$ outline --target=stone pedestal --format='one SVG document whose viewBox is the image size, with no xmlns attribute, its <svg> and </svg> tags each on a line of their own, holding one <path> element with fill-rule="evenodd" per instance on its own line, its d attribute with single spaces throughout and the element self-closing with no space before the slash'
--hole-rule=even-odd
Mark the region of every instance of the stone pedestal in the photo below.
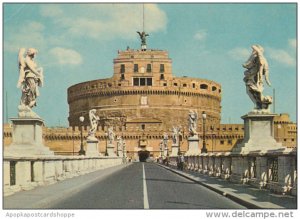
<svg viewBox="0 0 300 219">
<path fill-rule="evenodd" d="M 201 150 L 200 152 L 199 145 L 199 139 L 197 135 L 193 136 L 192 136 L 188 138 L 188 150 L 185 155 L 191 155 L 200 154 Z"/>
<path fill-rule="evenodd" d="M 43 120 L 39 118 L 14 118 L 10 120 L 13 122 L 12 138 L 12 142 L 10 146 L 4 151 L 4 155 L 7 156 L 28 157 L 28 156 L 32 157 L 33 156 L 54 155 L 54 152 L 50 151 L 48 147 L 44 146 L 42 140 L 42 132 Z"/>
<path fill-rule="evenodd" d="M 116 157 L 117 155 L 115 153 L 114 148 L 115 148 L 113 144 L 108 144 L 107 147 L 107 156 L 112 157 Z"/>
<path fill-rule="evenodd" d="M 171 156 L 178 156 L 179 146 L 178 144 L 172 144 L 171 152 Z"/>
<path fill-rule="evenodd" d="M 274 136 L 273 121 L 276 114 L 272 114 L 268 113 L 264 114 L 254 113 L 250 113 L 242 117 L 244 121 L 244 140 L 239 144 L 231 151 L 234 153 L 243 154 L 247 154 L 252 152 L 259 153 L 271 153 L 279 151 L 284 151 L 286 147 L 283 147 L 281 143 L 277 143 L 273 136 Z"/>
<path fill-rule="evenodd" d="M 87 139 L 86 155 L 87 156 L 100 156 L 100 154 L 98 148 L 98 140 L 96 139 Z"/>
</svg>

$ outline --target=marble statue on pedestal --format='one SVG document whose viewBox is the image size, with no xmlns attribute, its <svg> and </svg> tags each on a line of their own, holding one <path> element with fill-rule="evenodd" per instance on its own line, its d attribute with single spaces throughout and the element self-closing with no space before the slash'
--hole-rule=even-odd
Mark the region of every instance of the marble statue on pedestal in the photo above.
<svg viewBox="0 0 300 219">
<path fill-rule="evenodd" d="M 272 102 L 272 96 L 264 96 L 262 93 L 264 89 L 264 80 L 267 85 L 271 86 L 269 79 L 269 69 L 267 61 L 263 55 L 264 49 L 259 45 L 252 45 L 252 53 L 246 63 L 243 64 L 243 67 L 247 69 L 244 73 L 244 81 L 246 86 L 246 90 L 248 95 L 255 105 L 255 110 L 268 110 L 269 106 Z"/>
<path fill-rule="evenodd" d="M 189 124 L 189 130 L 190 136 L 194 136 L 198 134 L 196 130 L 197 130 L 197 123 L 198 117 L 198 113 L 195 111 L 190 110 L 189 113 L 189 120 L 188 118 Z"/>
<path fill-rule="evenodd" d="M 127 151 L 126 147 L 126 143 L 124 139 L 122 140 L 123 152 L 123 156 L 126 157 L 127 157 L 127 152 L 125 151 Z"/>
<path fill-rule="evenodd" d="M 122 151 L 123 144 L 123 140 L 121 136 L 117 136 L 117 155 L 120 156 L 120 153 L 118 153 Z"/>
<path fill-rule="evenodd" d="M 178 139 L 180 134 L 180 127 L 177 127 L 173 126 L 172 131 L 172 137 L 173 143 L 174 145 L 178 145 L 179 141 L 178 143 Z"/>
<path fill-rule="evenodd" d="M 182 136 L 181 129 L 180 125 L 179 127 L 177 127 L 173 126 L 172 137 L 172 141 L 171 156 L 177 156 L 179 151 L 179 144 L 180 144 L 179 140 L 179 136 Z"/>
<path fill-rule="evenodd" d="M 39 95 L 38 87 L 43 86 L 43 69 L 38 67 L 34 60 L 37 50 L 33 48 L 29 48 L 26 52 L 26 48 L 21 48 L 18 54 L 19 78 L 17 83 L 17 87 L 21 89 L 22 93 L 20 104 L 18 107 L 19 111 L 18 114 L 18 118 L 11 118 L 13 126 L 12 137 L 12 143 L 6 148 L 4 152 L 5 156 L 25 157 L 46 156 L 53 156 L 54 152 L 49 150 L 49 148 L 44 145 L 43 140 L 43 130 L 44 122 L 32 109 L 36 104 L 36 99 Z"/>
<path fill-rule="evenodd" d="M 115 133 L 113 131 L 113 127 L 109 127 L 108 130 L 108 136 L 109 144 L 113 144 L 114 139 L 115 137 Z"/>
<path fill-rule="evenodd" d="M 90 128 L 88 135 L 88 140 L 97 140 L 95 136 L 95 134 L 97 130 L 99 117 L 94 113 L 96 113 L 96 109 L 91 109 L 89 112 Z"/>
<path fill-rule="evenodd" d="M 43 68 L 38 68 L 36 63 L 35 63 L 34 59 L 37 53 L 37 50 L 33 48 L 29 48 L 26 53 L 25 58 L 24 56 L 25 52 L 25 48 L 21 48 L 18 55 L 19 69 L 19 78 L 17 83 L 17 87 L 21 89 L 22 93 L 21 99 L 19 107 L 19 117 L 34 118 L 38 118 L 38 116 L 30 109 L 37 105 L 36 100 L 39 95 L 39 91 L 38 87 L 43 86 Z"/>
</svg>

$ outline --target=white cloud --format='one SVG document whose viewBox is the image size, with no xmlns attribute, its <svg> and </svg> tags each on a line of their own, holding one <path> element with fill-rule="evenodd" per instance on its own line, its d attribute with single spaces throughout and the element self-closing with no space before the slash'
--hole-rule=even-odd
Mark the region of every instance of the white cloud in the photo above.
<svg viewBox="0 0 300 219">
<path fill-rule="evenodd" d="M 297 40 L 295 39 L 289 39 L 288 42 L 289 46 L 293 48 L 294 49 L 296 49 L 297 45 Z"/>
<path fill-rule="evenodd" d="M 251 55 L 251 51 L 250 50 L 245 48 L 238 47 L 233 49 L 229 51 L 228 50 L 228 55 L 232 58 L 236 60 L 246 61 L 249 57 Z"/>
<path fill-rule="evenodd" d="M 52 59 L 54 59 L 54 62 L 63 65 L 69 64 L 72 65 L 78 65 L 82 63 L 82 58 L 80 54 L 77 51 L 69 49 L 59 47 L 55 47 L 49 51 L 49 53 Z"/>
<path fill-rule="evenodd" d="M 88 5 L 70 5 L 58 6 L 57 4 L 55 9 L 54 7 L 45 5 L 41 9 L 40 14 L 49 18 L 56 24 L 58 28 L 62 28 L 66 30 L 65 33 L 66 36 L 70 35 L 77 37 L 83 36 L 99 40 L 109 40 L 115 38 L 125 38 L 125 39 L 137 37 L 136 30 L 142 30 L 143 19 L 142 8 L 142 4 L 90 4 Z M 166 27 L 167 20 L 165 12 L 158 8 L 158 6 L 154 4 L 145 4 L 145 31 L 151 34 L 151 32 L 163 31 Z M 52 11 L 60 14 L 60 16 L 52 16 Z"/>
<path fill-rule="evenodd" d="M 207 35 L 207 31 L 205 30 L 198 30 L 194 35 L 194 39 L 200 41 L 204 41 L 206 39 Z"/>
<path fill-rule="evenodd" d="M 7 51 L 12 52 L 16 52 L 22 47 L 27 47 L 25 48 L 31 47 L 40 49 L 44 47 L 45 39 L 44 34 L 43 36 L 44 25 L 38 22 L 34 21 L 24 21 L 24 23 L 19 27 L 15 27 L 9 26 L 5 32 L 5 34 L 10 33 L 9 35 L 5 35 L 4 39 L 4 50 Z"/>
<path fill-rule="evenodd" d="M 270 58 L 279 63 L 289 66 L 294 66 L 296 64 L 296 60 L 295 57 L 290 54 L 286 51 L 282 49 L 267 48 L 266 51 L 268 54 Z"/>
<path fill-rule="evenodd" d="M 45 17 L 58 17 L 63 16 L 63 12 L 59 7 L 58 5 L 45 4 L 40 7 L 40 14 Z"/>
</svg>

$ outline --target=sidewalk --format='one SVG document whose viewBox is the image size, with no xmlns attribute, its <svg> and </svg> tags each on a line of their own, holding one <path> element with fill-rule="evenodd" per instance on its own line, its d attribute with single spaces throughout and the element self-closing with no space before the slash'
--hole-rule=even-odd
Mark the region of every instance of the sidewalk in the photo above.
<svg viewBox="0 0 300 219">
<path fill-rule="evenodd" d="M 158 164 L 162 167 L 193 181 L 202 185 L 220 194 L 225 196 L 234 201 L 248 208 L 253 209 L 297 209 L 297 197 L 285 195 L 280 195 L 272 193 L 268 190 L 264 189 L 259 189 L 249 185 L 233 183 L 223 179 L 216 177 L 214 177 L 199 173 L 190 171 L 181 171 L 174 168 L 176 167 L 171 167 Z"/>
<path fill-rule="evenodd" d="M 37 209 L 41 208 L 46 209 L 49 204 L 59 200 L 63 197 L 67 197 L 84 189 L 90 186 L 100 180 L 131 165 L 132 163 L 127 164 L 123 164 L 116 166 L 103 169 L 83 175 L 61 181 L 51 185 L 45 186 L 39 186 L 32 190 L 26 191 L 22 191 L 14 194 L 3 198 L 3 209 Z"/>
</svg>

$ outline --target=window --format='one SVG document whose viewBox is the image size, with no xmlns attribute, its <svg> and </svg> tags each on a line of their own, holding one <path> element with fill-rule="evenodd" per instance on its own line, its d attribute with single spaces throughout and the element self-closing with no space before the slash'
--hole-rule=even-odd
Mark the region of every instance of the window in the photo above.
<svg viewBox="0 0 300 219">
<path fill-rule="evenodd" d="M 133 78 L 133 85 L 136 86 L 152 86 L 152 78 L 146 78 L 142 77 L 140 78 Z"/>
<path fill-rule="evenodd" d="M 216 91 L 217 89 L 214 85 L 212 88 L 212 91 Z"/>
<path fill-rule="evenodd" d="M 120 73 L 125 73 L 125 65 L 123 64 L 121 64 Z"/>
<path fill-rule="evenodd" d="M 145 78 L 140 78 L 140 86 L 145 86 L 146 82 Z"/>
<path fill-rule="evenodd" d="M 195 88 L 195 83 L 194 84 L 193 82 L 192 87 Z"/>
<path fill-rule="evenodd" d="M 232 145 L 232 140 L 230 140 L 232 139 L 228 140 L 228 144 L 231 145 Z"/>
<path fill-rule="evenodd" d="M 167 83 L 163 83 L 163 86 L 167 86 Z"/>
<path fill-rule="evenodd" d="M 134 71 L 135 73 L 138 72 L 138 64 L 134 64 Z"/>
<path fill-rule="evenodd" d="M 164 74 L 161 74 L 160 76 L 160 80 L 164 80 L 165 78 L 164 79 Z"/>
<path fill-rule="evenodd" d="M 187 87 L 187 84 L 183 84 L 183 87 Z"/>
<path fill-rule="evenodd" d="M 220 143 L 222 145 L 224 145 L 224 140 L 221 140 Z"/>
<path fill-rule="evenodd" d="M 160 73 L 164 73 L 165 71 L 164 64 L 160 64 Z"/>
<path fill-rule="evenodd" d="M 208 85 L 206 84 L 201 84 L 200 87 L 200 89 L 208 89 Z"/>
<path fill-rule="evenodd" d="M 179 84 L 175 83 L 174 82 L 174 86 L 177 86 Z"/>
<path fill-rule="evenodd" d="M 121 80 L 125 80 L 125 78 L 124 74 L 121 74 Z"/>
<path fill-rule="evenodd" d="M 151 64 L 147 64 L 147 71 L 146 69 L 147 73 L 150 73 L 152 71 L 151 66 Z"/>
<path fill-rule="evenodd" d="M 147 85 L 148 86 L 152 86 L 152 78 L 148 78 L 146 79 Z"/>
<path fill-rule="evenodd" d="M 133 85 L 135 86 L 139 86 L 139 78 L 134 78 L 133 81 Z"/>
</svg>

